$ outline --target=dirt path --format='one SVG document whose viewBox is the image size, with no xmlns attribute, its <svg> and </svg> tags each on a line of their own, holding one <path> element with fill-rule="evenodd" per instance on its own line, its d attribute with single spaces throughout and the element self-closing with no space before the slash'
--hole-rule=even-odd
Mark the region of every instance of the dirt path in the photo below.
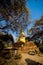
<svg viewBox="0 0 43 65">
<path fill-rule="evenodd" d="M 30 55 L 26 53 L 21 53 L 22 55 L 22 60 L 21 58 L 22 62 L 25 62 L 25 59 L 29 59 L 35 61 L 35 62 L 39 62 L 39 63 L 43 64 L 43 55 L 42 53 L 42 57 L 41 57 L 37 55 Z"/>
<path fill-rule="evenodd" d="M 20 53 L 22 57 L 22 58 L 18 60 L 16 59 L 16 60 L 14 59 L 14 54 L 13 57 L 10 58 L 9 60 L 7 60 L 7 63 L 5 59 L 5 64 L 2 65 L 27 65 L 27 62 L 24 60 L 29 59 L 29 63 L 31 59 L 33 61 L 41 63 L 43 65 L 43 54 L 42 54 L 42 57 L 39 56 L 37 54 L 36 55 L 30 55 L 26 53 L 23 53 L 23 52 Z M 1 58 L 0 58 L 0 62 L 1 62 Z M 2 61 L 3 61 L 3 60 Z M 4 62 L 3 62 L 4 63 Z M 1 64 L 0 65 L 1 65 Z"/>
</svg>

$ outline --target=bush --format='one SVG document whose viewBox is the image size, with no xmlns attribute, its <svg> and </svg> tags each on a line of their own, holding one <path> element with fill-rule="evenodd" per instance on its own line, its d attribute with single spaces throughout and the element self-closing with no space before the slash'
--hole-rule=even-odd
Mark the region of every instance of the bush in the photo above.
<svg viewBox="0 0 43 65">
<path fill-rule="evenodd" d="M 21 59 L 22 55 L 21 57 L 21 54 L 16 54 L 14 58 L 15 59 Z"/>
<path fill-rule="evenodd" d="M 43 53 L 43 46 L 39 46 L 39 50 Z"/>
<path fill-rule="evenodd" d="M 6 59 L 10 59 L 11 57 L 10 53 L 9 52 L 5 52 L 4 54 L 3 52 L 3 57 Z"/>
</svg>

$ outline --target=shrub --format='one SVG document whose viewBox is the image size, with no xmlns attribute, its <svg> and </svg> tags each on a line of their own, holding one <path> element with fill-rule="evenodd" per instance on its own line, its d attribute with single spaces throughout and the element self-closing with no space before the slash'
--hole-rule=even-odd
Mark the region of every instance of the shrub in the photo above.
<svg viewBox="0 0 43 65">
<path fill-rule="evenodd" d="M 21 57 L 21 54 L 16 54 L 14 58 L 15 59 L 21 59 L 22 55 Z"/>
</svg>

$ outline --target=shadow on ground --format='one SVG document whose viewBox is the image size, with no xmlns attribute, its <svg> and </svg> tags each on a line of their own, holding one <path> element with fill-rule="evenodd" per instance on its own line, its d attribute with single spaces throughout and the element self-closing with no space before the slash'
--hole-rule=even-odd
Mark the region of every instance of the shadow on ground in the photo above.
<svg viewBox="0 0 43 65">
<path fill-rule="evenodd" d="M 27 58 L 26 60 L 25 58 L 25 60 L 27 64 L 28 65 L 43 65 L 38 62 L 36 62 Z"/>
</svg>

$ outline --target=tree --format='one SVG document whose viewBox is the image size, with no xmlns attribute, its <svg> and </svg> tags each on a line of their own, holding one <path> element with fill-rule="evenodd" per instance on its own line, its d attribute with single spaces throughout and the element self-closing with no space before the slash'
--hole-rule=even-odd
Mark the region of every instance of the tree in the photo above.
<svg viewBox="0 0 43 65">
<path fill-rule="evenodd" d="M 24 31 L 27 26 L 29 22 L 28 19 L 28 10 L 25 5 L 26 5 L 26 0 L 18 0 L 20 1 L 16 0 L 0 0 L 0 21 L 1 23 L 1 20 L 5 20 L 6 22 L 6 26 L 3 27 L 3 26 L 0 22 L 0 28 L 2 31 L 6 31 L 7 28 L 7 30 L 11 29 L 13 31 L 20 32 L 21 27 Z"/>
<path fill-rule="evenodd" d="M 37 19 L 34 26 L 41 26 L 39 25 L 43 26 L 43 16 L 41 16 L 41 17 L 38 21 Z"/>
<path fill-rule="evenodd" d="M 43 46 L 43 16 L 38 20 L 36 20 L 34 25 L 29 31 L 28 29 L 28 33 L 32 33 L 30 34 L 31 40 L 35 41 L 36 45 L 39 46 Z"/>
<path fill-rule="evenodd" d="M 43 16 L 40 16 L 42 17 L 38 20 L 36 20 L 34 25 L 30 30 L 29 28 L 28 33 L 30 33 L 34 34 L 38 32 L 43 31 Z"/>
</svg>

